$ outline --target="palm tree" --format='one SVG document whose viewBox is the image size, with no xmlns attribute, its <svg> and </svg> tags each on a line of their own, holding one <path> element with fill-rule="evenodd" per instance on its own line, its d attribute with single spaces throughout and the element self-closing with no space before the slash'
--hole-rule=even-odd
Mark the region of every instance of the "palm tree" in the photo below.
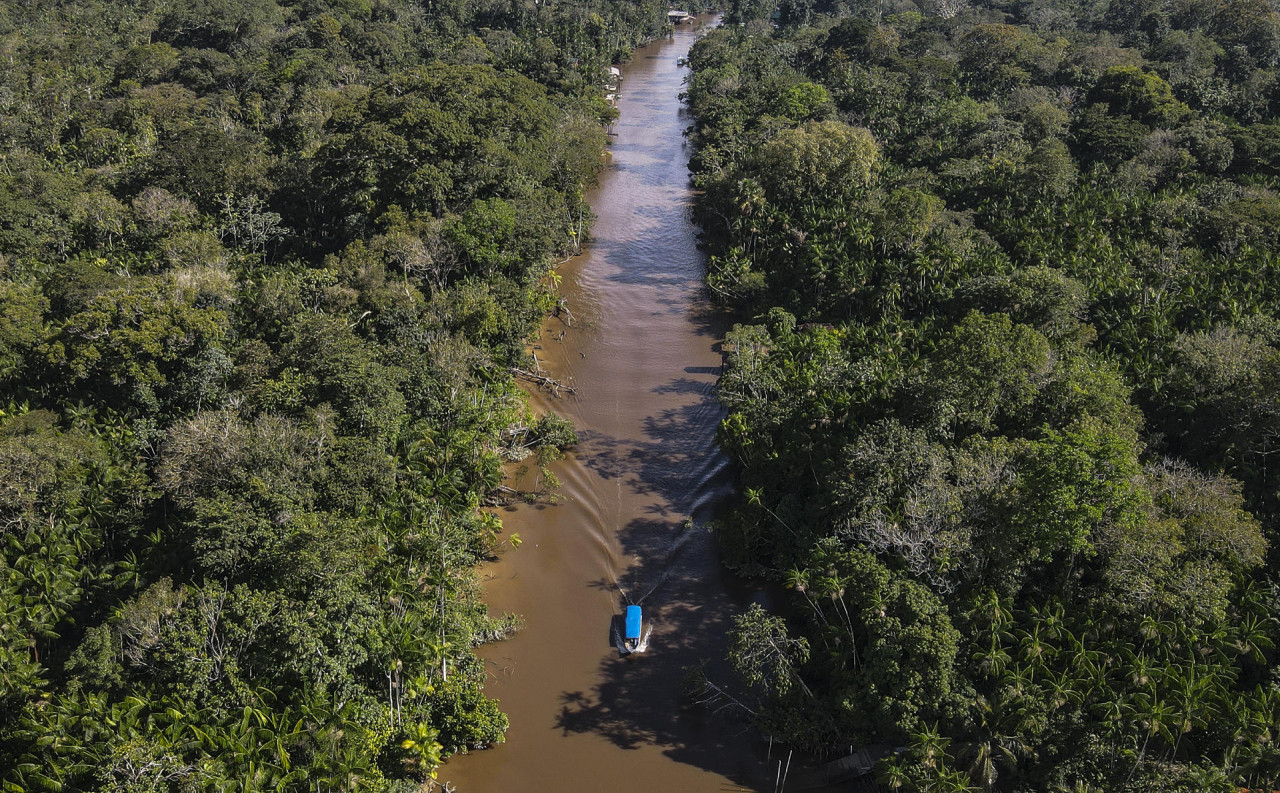
<svg viewBox="0 0 1280 793">
<path fill-rule="evenodd" d="M 1060 641 L 1064 635 L 1070 633 L 1066 630 L 1065 621 L 1065 610 L 1060 600 L 1054 599 L 1042 606 L 1032 606 L 1029 611 L 1033 621 L 1038 625 L 1043 626 L 1045 636 L 1052 641 Z"/>
<path fill-rule="evenodd" d="M 940 734 L 936 724 L 931 727 L 926 727 L 914 734 L 910 749 L 917 758 L 922 766 L 929 769 L 935 769 L 943 767 L 949 759 L 948 748 L 952 740 Z"/>
<path fill-rule="evenodd" d="M 1266 663 L 1265 651 L 1274 649 L 1275 645 L 1270 635 L 1276 628 L 1276 618 L 1269 616 L 1263 616 L 1252 613 L 1244 616 L 1231 632 L 1231 643 L 1239 655 L 1248 657 L 1256 663 L 1261 664 Z"/>
<path fill-rule="evenodd" d="M 972 657 L 978 662 L 979 668 L 984 675 L 992 680 L 1002 677 L 1012 660 L 1012 656 L 993 639 L 992 646 L 977 650 Z"/>
<path fill-rule="evenodd" d="M 830 569 L 827 573 L 819 578 L 815 585 L 816 593 L 819 597 L 826 596 L 833 603 L 833 610 L 843 622 L 848 635 L 851 658 L 854 669 L 858 669 L 859 661 L 856 636 L 849 611 L 844 600 L 846 579 L 840 577 L 836 569 Z M 840 608 L 835 608 L 838 602 Z"/>
<path fill-rule="evenodd" d="M 973 658 L 979 662 L 980 669 L 989 678 L 1000 678 L 1012 660 L 1012 656 L 1004 647 L 1013 643 L 1014 635 L 1008 630 L 1013 622 L 1013 615 L 1006 602 L 993 590 L 989 590 L 978 597 L 969 614 L 976 626 L 990 626 L 981 632 L 986 635 L 988 641 L 984 647 L 973 654 Z"/>
<path fill-rule="evenodd" d="M 973 702 L 969 720 L 973 738 L 961 743 L 957 752 L 957 759 L 968 760 L 968 772 L 971 778 L 990 793 L 1002 769 L 1010 773 L 1016 771 L 1020 760 L 1035 755 L 1025 735 L 1030 727 L 1027 710 L 1006 698 L 993 701 L 979 695 Z"/>
<path fill-rule="evenodd" d="M 1173 704 L 1174 726 L 1178 730 L 1169 755 L 1175 759 L 1182 737 L 1196 727 L 1207 727 L 1210 719 L 1216 715 L 1216 707 L 1210 698 L 1213 688 L 1213 679 L 1208 676 L 1198 675 L 1195 667 L 1189 667 L 1177 676 L 1171 696 Z"/>
<path fill-rule="evenodd" d="M 783 572 L 783 580 L 786 587 L 802 594 L 813 611 L 823 625 L 829 624 L 827 619 L 815 600 L 809 596 L 810 579 L 811 575 L 807 569 L 794 566 Z"/>
<path fill-rule="evenodd" d="M 1224 709 L 1226 713 L 1235 715 L 1239 720 L 1232 734 L 1233 741 L 1226 751 L 1224 766 L 1233 770 L 1239 780 L 1247 780 L 1250 787 L 1263 785 L 1280 778 L 1280 753 L 1277 749 L 1276 739 L 1280 720 L 1280 692 L 1273 687 L 1256 686 L 1254 690 L 1237 694 L 1230 707 Z"/>
<path fill-rule="evenodd" d="M 881 770 L 880 779 L 890 790 L 898 791 L 912 784 L 912 780 L 904 761 L 898 758 L 888 758 L 880 762 Z"/>
<path fill-rule="evenodd" d="M 1030 663 L 1033 671 L 1043 671 L 1056 654 L 1055 648 L 1046 642 L 1042 632 L 1042 625 L 1038 622 L 1033 622 L 1031 629 L 1019 632 L 1020 655 Z"/>
<path fill-rule="evenodd" d="M 1129 665 L 1129 682 L 1135 687 L 1150 691 L 1154 689 L 1153 675 L 1158 674 L 1154 664 L 1150 658 L 1142 652 L 1133 658 Z"/>
<path fill-rule="evenodd" d="M 1134 774 L 1143 763 L 1151 738 L 1158 735 L 1172 743 L 1172 738 L 1167 724 L 1172 718 L 1172 710 L 1167 703 L 1155 696 L 1141 691 L 1131 701 L 1129 712 L 1132 718 L 1136 720 L 1143 731 L 1144 735 L 1142 746 L 1126 781 L 1132 778 Z"/>
</svg>

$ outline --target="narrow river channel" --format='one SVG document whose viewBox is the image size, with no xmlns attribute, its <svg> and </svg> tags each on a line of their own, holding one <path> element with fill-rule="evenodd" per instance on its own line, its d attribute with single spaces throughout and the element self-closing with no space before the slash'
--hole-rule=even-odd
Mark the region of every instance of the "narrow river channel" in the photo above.
<svg viewBox="0 0 1280 793">
<path fill-rule="evenodd" d="M 680 26 L 672 37 L 639 49 L 623 72 L 611 162 L 589 200 L 597 217 L 586 253 L 562 267 L 562 290 L 572 314 L 548 321 L 536 352 L 547 373 L 578 389 L 575 395 L 533 397 L 537 410 L 553 409 L 573 419 L 582 440 L 570 457 L 552 468 L 561 481 L 560 504 L 514 507 L 501 514 L 507 531 L 519 533 L 524 543 L 484 570 L 489 608 L 524 615 L 526 629 L 508 641 L 481 648 L 491 673 L 488 689 L 512 721 L 505 745 L 450 760 L 440 775 L 464 793 L 576 793 L 616 788 L 689 792 L 773 788 L 759 745 L 740 721 L 689 707 L 683 694 L 684 669 L 710 659 L 721 676 L 726 627 L 751 594 L 723 570 L 706 524 L 731 488 L 728 463 L 714 442 L 721 411 L 713 395 L 726 319 L 706 301 L 701 284 L 704 262 L 690 217 L 691 195 L 683 130 L 690 122 L 678 97 L 688 70 L 678 65 L 697 36 L 694 27 Z M 621 658 L 612 644 L 611 621 L 628 600 L 640 600 L 653 631 L 647 653 Z"/>
</svg>

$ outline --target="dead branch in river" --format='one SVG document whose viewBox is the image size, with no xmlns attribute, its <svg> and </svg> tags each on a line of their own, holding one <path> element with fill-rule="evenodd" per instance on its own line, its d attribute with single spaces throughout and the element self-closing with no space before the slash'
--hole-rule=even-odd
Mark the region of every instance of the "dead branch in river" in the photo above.
<svg viewBox="0 0 1280 793">
<path fill-rule="evenodd" d="M 572 394 L 577 394 L 577 387 L 566 385 L 555 379 L 537 372 L 512 367 L 508 370 L 515 376 L 526 380 L 546 389 L 558 397 L 562 391 Z"/>
</svg>

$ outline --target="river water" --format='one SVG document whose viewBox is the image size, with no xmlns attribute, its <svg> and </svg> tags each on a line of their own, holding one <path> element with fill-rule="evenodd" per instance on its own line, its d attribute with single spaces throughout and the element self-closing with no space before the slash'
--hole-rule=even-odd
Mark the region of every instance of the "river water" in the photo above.
<svg viewBox="0 0 1280 793">
<path fill-rule="evenodd" d="M 687 792 L 773 788 L 773 768 L 740 719 L 689 706 L 683 685 L 684 669 L 711 659 L 711 673 L 722 679 L 727 626 L 752 595 L 722 568 L 707 523 L 732 487 L 728 463 L 714 441 L 722 411 L 713 394 L 726 318 L 709 304 L 703 292 L 704 257 L 696 245 L 684 130 L 690 122 L 678 97 L 688 70 L 677 65 L 697 36 L 693 27 L 681 26 L 672 37 L 639 49 L 623 72 L 611 162 L 589 200 L 597 217 L 586 252 L 560 268 L 569 312 L 545 324 L 536 353 L 546 373 L 578 389 L 575 395 L 534 394 L 535 410 L 554 410 L 574 420 L 582 442 L 553 469 L 562 484 L 557 505 L 514 506 L 501 514 L 507 532 L 519 532 L 523 544 L 483 571 L 490 610 L 523 615 L 526 629 L 507 641 L 480 648 L 492 676 L 486 690 L 511 718 L 505 745 L 451 759 L 440 774 L 462 793 L 603 791 L 614 787 Z M 611 624 L 627 602 L 640 600 L 653 630 L 647 653 L 621 658 L 612 643 Z"/>
</svg>

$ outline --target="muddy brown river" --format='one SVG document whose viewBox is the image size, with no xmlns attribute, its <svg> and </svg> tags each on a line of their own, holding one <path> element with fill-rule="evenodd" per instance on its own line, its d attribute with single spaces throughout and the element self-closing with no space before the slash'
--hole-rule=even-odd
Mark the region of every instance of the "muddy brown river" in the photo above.
<svg viewBox="0 0 1280 793">
<path fill-rule="evenodd" d="M 535 410 L 555 410 L 575 421 L 581 441 L 569 457 L 552 468 L 562 484 L 557 505 L 516 506 L 501 513 L 507 532 L 518 532 L 523 544 L 483 571 L 491 611 L 520 613 L 527 623 L 521 634 L 480 650 L 492 676 L 486 690 L 511 718 L 505 745 L 451 759 L 440 774 L 462 793 L 606 791 L 613 788 L 676 791 L 773 790 L 774 772 L 759 741 L 735 718 L 689 706 L 682 684 L 686 668 L 710 660 L 713 674 L 725 677 L 723 659 L 729 621 L 753 595 L 722 568 L 707 523 L 731 488 L 728 462 L 714 443 L 722 412 L 713 395 L 726 319 L 707 302 L 701 284 L 704 262 L 690 217 L 689 152 L 681 133 L 690 122 L 678 98 L 687 69 L 677 65 L 695 39 L 695 28 L 682 25 L 672 37 L 639 49 L 624 70 L 610 164 L 589 200 L 597 217 L 586 252 L 560 268 L 572 323 L 563 315 L 545 324 L 537 353 L 546 373 L 578 389 L 574 395 L 534 394 Z M 611 623 L 627 602 L 640 601 L 652 630 L 648 652 L 623 658 L 613 646 Z"/>
</svg>

